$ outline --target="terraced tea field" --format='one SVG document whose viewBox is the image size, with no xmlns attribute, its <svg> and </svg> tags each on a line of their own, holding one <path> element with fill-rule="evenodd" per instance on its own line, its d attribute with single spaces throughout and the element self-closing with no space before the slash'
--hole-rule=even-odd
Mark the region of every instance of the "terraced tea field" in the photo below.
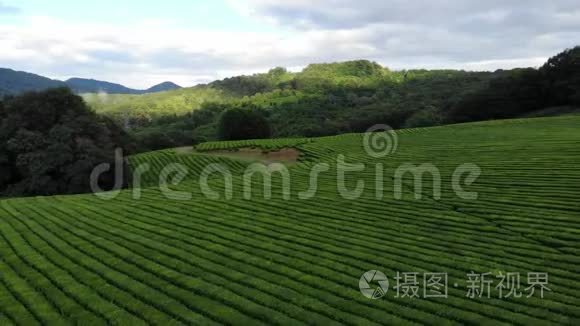
<svg viewBox="0 0 580 326">
<path fill-rule="evenodd" d="M 384 157 L 373 158 L 363 150 L 364 135 L 354 134 L 303 140 L 269 140 L 202 144 L 197 151 L 223 150 L 250 147 L 268 150 L 294 146 L 302 153 L 299 163 L 287 167 L 291 178 L 290 199 L 284 199 L 282 178 L 274 174 L 271 198 L 265 199 L 260 178 L 252 179 L 252 197 L 243 198 L 243 170 L 252 163 L 196 152 L 181 154 L 171 149 L 128 158 L 133 167 L 147 162 L 151 169 L 143 175 L 144 188 L 121 191 L 115 199 L 106 201 L 92 195 L 0 200 L 0 325 L 73 324 L 223 324 L 246 325 L 270 324 L 363 325 L 394 324 L 464 324 L 579 325 L 580 317 L 580 116 L 490 122 L 398 131 L 397 150 Z M 396 297 L 396 272 L 448 273 L 448 297 L 424 298 L 422 286 L 418 298 Z M 391 282 L 388 293 L 374 301 L 360 294 L 359 279 L 368 270 L 382 271 Z M 219 174 L 213 174 L 207 183 L 221 198 L 205 198 L 198 181 L 206 165 L 215 162 L 230 170 L 233 188 L 231 200 L 223 198 L 227 183 Z M 345 186 L 350 190 L 364 182 L 364 192 L 356 199 L 344 199 L 337 188 L 337 159 L 341 154 L 346 163 L 365 163 L 366 170 L 347 173 Z M 436 167 L 442 180 L 427 178 L 420 190 L 414 186 L 411 174 L 404 174 L 398 191 L 396 174 L 400 165 L 429 163 Z M 160 171 L 168 164 L 181 163 L 189 172 L 180 184 L 169 183 L 172 191 L 180 191 L 182 197 L 171 199 L 156 185 Z M 521 297 L 499 298 L 495 289 L 498 274 L 521 272 Z M 494 282 L 489 296 L 468 297 L 468 273 L 489 273 Z M 461 198 L 452 179 L 457 167 L 467 163 L 476 165 L 481 173 L 473 183 L 461 181 L 461 190 L 478 198 Z M 549 273 L 548 291 L 526 298 L 526 276 L 528 272 Z M 329 169 L 319 174 L 317 193 L 301 196 L 310 186 L 311 170 L 322 163 Z M 383 177 L 380 185 L 376 181 L 378 165 Z"/>
</svg>

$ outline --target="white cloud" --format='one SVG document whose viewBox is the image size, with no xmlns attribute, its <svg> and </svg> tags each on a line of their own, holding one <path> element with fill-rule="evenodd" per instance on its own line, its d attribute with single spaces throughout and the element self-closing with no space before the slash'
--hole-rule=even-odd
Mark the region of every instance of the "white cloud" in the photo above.
<svg viewBox="0 0 580 326">
<path fill-rule="evenodd" d="M 116 82 L 122 82 L 135 87 L 147 87 L 154 83 L 169 80 L 188 85 L 217 78 L 219 70 L 238 69 L 242 71 L 265 69 L 272 63 L 253 59 L 260 55 L 260 50 L 277 51 L 268 48 L 277 41 L 275 35 L 250 33 L 232 33 L 209 31 L 192 31 L 178 28 L 159 22 L 153 24 L 146 22 L 128 26 L 111 26 L 95 24 L 72 24 L 46 17 L 30 17 L 24 26 L 10 26 L 0 25 L 0 62 L 11 67 L 63 78 L 71 76 L 107 79 Z"/>
<path fill-rule="evenodd" d="M 20 13 L 20 9 L 16 7 L 3 4 L 0 0 L 0 15 L 16 14 Z"/>
<path fill-rule="evenodd" d="M 267 21 L 274 22 L 280 26 L 263 32 L 193 30 L 173 25 L 169 21 L 151 20 L 119 26 L 90 23 L 70 23 L 48 17 L 29 17 L 19 27 L 0 23 L 0 60 L 2 66 L 29 71 L 57 78 L 80 77 L 101 79 L 125 84 L 131 87 L 146 88 L 154 84 L 168 80 L 187 86 L 229 76 L 265 71 L 274 66 L 303 67 L 309 63 L 359 59 L 371 59 L 393 68 L 451 68 L 475 70 L 490 70 L 520 66 L 538 66 L 549 56 L 574 45 L 574 40 L 580 39 L 580 4 L 572 1 L 533 1 L 509 4 L 505 1 L 437 0 L 421 2 L 373 0 L 369 1 L 326 0 L 314 1 L 297 0 L 285 3 L 271 0 L 251 0 L 244 3 L 231 0 L 241 13 Z"/>
<path fill-rule="evenodd" d="M 239 10 L 247 15 L 274 22 L 280 26 L 293 29 L 298 32 L 317 30 L 331 34 L 347 30 L 366 30 L 374 37 L 374 41 L 367 44 L 379 49 L 379 58 L 392 59 L 392 54 L 398 53 L 397 61 L 408 61 L 410 56 L 431 56 L 443 62 L 448 61 L 473 62 L 517 58 L 548 57 L 565 48 L 575 46 L 580 38 L 580 3 L 576 0 L 539 0 L 517 1 L 493 0 L 438 0 L 420 1 L 398 0 L 309 0 L 288 1 L 266 0 L 231 0 Z M 550 39 L 550 44 L 545 42 L 546 37 Z"/>
</svg>

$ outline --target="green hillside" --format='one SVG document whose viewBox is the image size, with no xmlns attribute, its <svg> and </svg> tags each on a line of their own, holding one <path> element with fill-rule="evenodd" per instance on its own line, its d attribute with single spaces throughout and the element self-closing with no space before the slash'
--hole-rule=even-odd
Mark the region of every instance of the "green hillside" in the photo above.
<svg viewBox="0 0 580 326">
<path fill-rule="evenodd" d="M 387 123 L 395 128 L 438 125 L 442 123 L 445 110 L 460 99 L 463 93 L 481 88 L 489 79 L 501 75 L 487 72 L 471 72 L 447 70 L 431 70 L 391 71 L 375 63 L 364 60 L 325 64 L 311 64 L 298 73 L 290 72 L 283 68 L 275 68 L 266 73 L 233 77 L 194 87 L 152 94 L 138 95 L 112 95 L 84 94 L 85 101 L 99 113 L 111 116 L 130 131 L 150 149 L 161 149 L 173 146 L 184 146 L 217 139 L 215 124 L 223 111 L 231 108 L 256 109 L 267 118 L 276 137 L 309 137 L 331 135 L 350 132 L 361 132 L 375 123 Z"/>
<path fill-rule="evenodd" d="M 200 87 L 180 89 L 169 91 L 137 95 L 129 94 L 106 94 L 86 93 L 82 95 L 86 102 L 99 113 L 111 116 L 125 124 L 141 124 L 150 121 L 151 119 L 174 115 L 182 115 L 200 108 L 202 103 L 227 99 L 228 97 L 225 93 L 219 90 L 200 86 Z"/>
<path fill-rule="evenodd" d="M 133 167 L 146 162 L 151 165 L 142 190 L 124 190 L 113 200 L 105 201 L 93 195 L 43 197 L 0 200 L 0 324 L 76 324 L 235 324 L 239 325 L 278 324 L 523 324 L 527 325 L 576 324 L 580 323 L 580 149 L 579 116 L 512 120 L 399 130 L 397 147 L 393 154 L 373 159 L 364 151 L 362 133 L 308 139 L 247 141 L 200 145 L 197 151 L 168 150 L 129 157 Z M 251 147 L 270 149 L 291 146 L 302 152 L 298 163 L 289 166 L 291 191 L 289 200 L 284 200 L 281 179 L 273 176 L 272 199 L 263 199 L 261 182 L 254 178 L 252 199 L 243 199 L 241 170 L 252 162 L 213 156 L 210 151 Z M 526 286 L 526 272 L 549 272 L 549 290 L 543 296 L 498 299 L 496 291 L 488 298 L 467 298 L 467 273 L 490 273 L 497 285 L 496 275 L 512 272 L 522 273 L 522 291 Z M 397 272 L 448 272 L 448 298 L 395 298 L 394 277 Z M 404 178 L 402 198 L 396 198 L 393 176 L 402 163 L 432 163 L 441 173 L 441 199 L 432 199 L 435 182 L 426 182 L 419 192 L 408 175 Z M 221 163 L 230 168 L 234 187 L 231 200 L 207 198 L 202 194 L 197 178 L 207 163 Z M 343 199 L 337 191 L 336 158 L 341 154 L 348 163 L 367 163 L 366 171 L 349 172 L 346 184 L 352 190 L 359 179 L 365 181 L 365 192 L 356 200 Z M 171 189 L 186 192 L 170 200 L 155 185 L 155 177 L 167 164 L 178 162 L 189 168 L 191 173 Z M 380 300 L 367 299 L 359 290 L 359 279 L 368 270 L 384 271 L 391 283 L 389 292 Z M 473 162 L 481 169 L 481 176 L 470 185 L 462 182 L 463 190 L 478 193 L 477 199 L 460 199 L 453 189 L 452 176 L 458 165 Z M 331 171 L 320 174 L 318 191 L 313 198 L 299 199 L 299 193 L 308 189 L 310 171 L 316 163 L 328 163 Z M 381 164 L 384 176 L 383 195 L 376 199 L 375 165 Z M 208 181 L 213 190 L 223 189 L 224 182 L 217 175 Z"/>
<path fill-rule="evenodd" d="M 237 76 L 190 88 L 138 96 L 134 95 L 101 96 L 94 94 L 85 94 L 85 99 L 97 112 L 112 116 L 134 135 L 144 151 L 191 145 L 218 139 L 217 125 L 222 112 L 233 109 L 255 110 L 267 120 L 274 138 L 297 137 L 313 137 L 362 132 L 374 124 L 387 124 L 396 129 L 434 126 L 455 123 L 524 117 L 553 115 L 547 108 L 568 107 L 574 112 L 580 105 L 579 80 L 580 72 L 580 47 L 576 46 L 553 56 L 540 68 L 521 68 L 491 72 L 476 72 L 452 70 L 411 70 L 393 71 L 374 62 L 363 60 L 308 65 L 301 72 L 290 72 L 283 68 L 274 68 L 267 72 L 248 76 Z"/>
</svg>

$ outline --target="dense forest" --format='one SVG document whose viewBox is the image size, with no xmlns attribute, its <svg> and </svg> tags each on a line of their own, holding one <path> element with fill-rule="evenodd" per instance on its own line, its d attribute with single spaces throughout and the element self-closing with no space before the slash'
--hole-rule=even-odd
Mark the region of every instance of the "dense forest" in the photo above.
<svg viewBox="0 0 580 326">
<path fill-rule="evenodd" d="M 580 104 L 580 46 L 556 55 L 538 69 L 528 68 L 487 72 L 474 72 L 450 70 L 414 70 L 392 71 L 376 63 L 363 60 L 328 64 L 310 64 L 302 72 L 292 73 L 283 68 L 275 68 L 266 73 L 228 78 L 205 85 L 174 91 L 136 96 L 123 95 L 103 97 L 96 95 L 86 95 L 85 99 L 99 112 L 112 116 L 137 138 L 143 150 L 189 145 L 219 138 L 219 122 L 223 112 L 234 109 L 250 110 L 263 116 L 268 122 L 272 137 L 322 136 L 350 132 L 360 132 L 377 123 L 384 123 L 396 128 L 424 127 L 452 123 L 516 117 L 537 114 L 575 111 Z"/>
<path fill-rule="evenodd" d="M 75 95 L 67 88 L 58 88 L 45 91 L 26 93 L 18 96 L 5 98 L 0 104 L 0 196 L 50 195 L 59 194 L 84 193 L 90 191 L 90 174 L 94 167 L 103 163 L 114 164 L 115 148 L 123 148 L 127 154 L 134 150 L 134 146 L 129 136 L 108 117 L 98 115 L 86 106 L 81 97 Z M 114 184 L 113 175 L 104 173 L 99 182 L 101 189 L 110 189 Z"/>
<path fill-rule="evenodd" d="M 580 107 L 580 46 L 565 51 L 551 58 L 539 69 L 525 68 L 503 72 L 496 78 L 492 79 L 482 88 L 466 94 L 461 101 L 451 108 L 447 116 L 450 122 L 462 122 L 495 119 L 511 118 L 533 113 L 548 108 L 560 108 L 564 111 L 574 108 Z"/>
<path fill-rule="evenodd" d="M 539 69 L 529 68 L 490 72 L 472 72 L 448 70 L 424 70 L 392 71 L 376 63 L 363 60 L 328 64 L 312 64 L 296 74 L 283 68 L 275 68 L 266 73 L 249 76 L 238 76 L 191 88 L 141 95 L 88 94 L 82 98 L 66 87 L 14 96 L 5 96 L 0 103 L 0 195 L 47 195 L 61 193 L 77 193 L 89 191 L 89 172 L 100 163 L 113 162 L 114 148 L 123 148 L 126 153 L 189 145 L 211 140 L 278 137 L 311 137 L 363 131 L 375 124 L 384 123 L 396 128 L 411 128 L 472 121 L 577 112 L 580 105 L 580 46 L 565 51 L 551 58 Z M 106 187 L 112 185 L 112 180 L 106 174 L 100 182 Z"/>
<path fill-rule="evenodd" d="M 99 112 L 109 115 L 132 132 L 146 150 L 188 145 L 218 139 L 218 123 L 223 112 L 232 109 L 251 110 L 260 114 L 269 121 L 272 137 L 291 137 L 331 135 L 348 132 L 360 132 L 377 123 L 387 123 L 395 128 L 436 125 L 444 123 L 443 112 L 462 100 L 462 94 L 482 87 L 494 74 L 487 72 L 470 72 L 447 70 L 430 71 L 426 70 L 391 71 L 375 63 L 367 61 L 353 61 L 340 63 L 310 65 L 301 72 L 293 73 L 279 67 L 262 74 L 235 77 L 188 89 L 140 96 L 119 95 L 104 97 L 96 95 L 86 95 L 85 99 Z"/>
<path fill-rule="evenodd" d="M 263 129 L 272 137 L 311 137 L 363 131 L 375 124 L 382 123 L 397 128 L 425 127 L 451 123 L 574 112 L 580 104 L 580 46 L 551 57 L 541 68 L 527 68 L 489 72 L 474 72 L 451 70 L 414 70 L 392 71 L 376 63 L 364 60 L 324 64 L 311 64 L 300 72 L 291 72 L 279 67 L 265 73 L 228 78 L 204 85 L 149 94 L 83 94 L 84 100 L 99 114 L 111 118 L 137 140 L 139 151 L 190 145 L 232 136 L 224 136 L 222 119 L 229 110 L 249 110 L 250 121 L 240 120 L 236 130 L 246 130 L 260 115 L 267 124 Z M 255 134 L 249 132 L 235 137 L 255 138 Z M 175 86 L 166 84 L 170 88 Z"/>
</svg>

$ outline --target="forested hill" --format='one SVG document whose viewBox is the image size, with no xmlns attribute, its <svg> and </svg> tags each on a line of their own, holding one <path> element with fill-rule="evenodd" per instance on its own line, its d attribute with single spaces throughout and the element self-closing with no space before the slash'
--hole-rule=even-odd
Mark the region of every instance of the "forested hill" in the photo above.
<svg viewBox="0 0 580 326">
<path fill-rule="evenodd" d="M 394 128 L 406 128 L 430 126 L 452 123 L 571 112 L 576 112 L 580 104 L 580 46 L 551 57 L 541 68 L 524 68 L 491 72 L 475 72 L 452 70 L 411 70 L 393 71 L 374 62 L 362 60 L 334 63 L 311 64 L 298 73 L 278 67 L 264 73 L 247 76 L 237 76 L 190 88 L 170 89 L 178 86 L 168 82 L 152 88 L 147 91 L 165 91 L 151 94 L 102 94 L 101 90 L 107 86 L 106 92 L 115 93 L 121 85 L 84 80 L 84 87 L 94 90 L 93 94 L 85 94 L 84 98 L 97 112 L 111 117 L 137 138 L 145 150 L 189 145 L 218 138 L 218 122 L 223 112 L 232 109 L 252 110 L 267 120 L 272 137 L 311 137 L 363 131 L 374 124 L 387 124 Z M 76 93 L 85 93 L 78 87 Z M 132 92 L 129 88 L 119 92 Z"/>
<path fill-rule="evenodd" d="M 188 145 L 203 141 L 217 139 L 217 119 L 224 110 L 235 108 L 254 109 L 266 117 L 270 123 L 273 137 L 318 136 L 365 130 L 370 125 L 377 121 L 386 122 L 396 128 L 408 125 L 429 125 L 441 123 L 439 113 L 460 100 L 462 94 L 481 87 L 495 74 L 488 72 L 471 72 L 448 70 L 424 70 L 392 71 L 373 62 L 361 60 L 347 62 L 309 65 L 302 72 L 290 72 L 283 68 L 275 68 L 265 73 L 248 76 L 237 76 L 195 87 L 155 94 L 102 96 L 95 94 L 85 96 L 85 100 L 99 112 L 109 115 L 128 128 L 151 149 Z"/>
<path fill-rule="evenodd" d="M 540 68 L 527 68 L 489 72 L 474 72 L 451 70 L 413 70 L 393 71 L 376 63 L 364 60 L 310 65 L 300 72 L 290 72 L 283 68 L 274 68 L 266 73 L 228 78 L 200 86 L 155 94 L 106 96 L 89 95 L 84 98 L 99 112 L 112 116 L 130 130 L 148 149 L 189 145 L 218 138 L 217 125 L 222 112 L 236 108 L 256 111 L 268 120 L 273 137 L 311 137 L 363 131 L 374 124 L 383 123 L 395 128 L 405 128 L 431 126 L 451 123 L 570 112 L 576 112 L 580 102 L 580 46 L 556 55 Z"/>
</svg>

